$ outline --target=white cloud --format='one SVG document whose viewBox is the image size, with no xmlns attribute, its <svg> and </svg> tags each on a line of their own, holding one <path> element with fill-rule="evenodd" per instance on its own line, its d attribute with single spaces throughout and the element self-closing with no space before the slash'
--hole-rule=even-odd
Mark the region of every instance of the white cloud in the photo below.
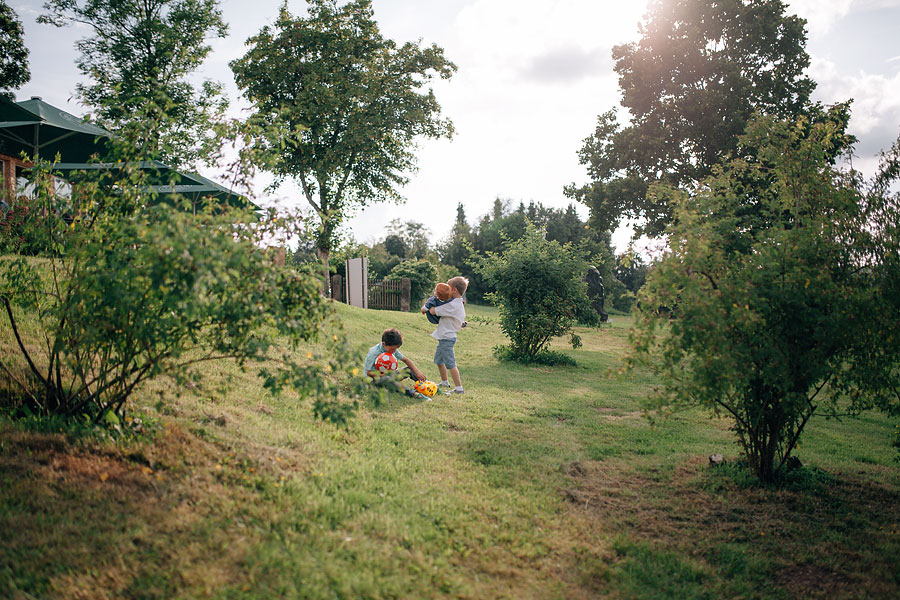
<svg viewBox="0 0 900 600">
<path fill-rule="evenodd" d="M 409 201 L 404 207 L 376 206 L 364 211 L 350 222 L 359 240 L 383 235 L 384 227 L 393 217 L 424 222 L 439 240 L 449 232 L 455 217 L 456 204 L 463 201 L 470 223 L 488 211 L 497 196 L 525 202 L 532 200 L 560 208 L 571 202 L 561 194 L 564 184 L 586 180 L 585 169 L 578 164 L 576 152 L 593 127 L 598 114 L 618 104 L 617 78 L 611 68 L 610 47 L 637 37 L 637 25 L 646 3 L 587 0 L 526 1 L 518 0 L 476 0 L 463 7 L 449 25 L 444 39 L 435 40 L 460 69 L 453 79 L 434 86 L 445 115 L 453 119 L 458 134 L 453 141 L 423 142 L 418 154 L 420 170 L 403 192 Z"/>
<path fill-rule="evenodd" d="M 793 13 L 807 20 L 807 28 L 810 38 L 824 35 L 842 18 L 847 15 L 856 0 L 788 0 L 788 12 Z"/>
<path fill-rule="evenodd" d="M 533 58 L 530 63 L 520 74 L 526 78 L 539 83 L 554 84 L 560 83 L 569 84 L 577 82 L 588 77 L 596 77 L 605 66 L 607 70 L 612 68 L 612 62 L 608 52 L 604 52 L 600 49 L 585 51 L 580 48 L 569 45 L 550 50 L 544 54 Z"/>
<path fill-rule="evenodd" d="M 828 104 L 853 98 L 851 130 L 860 137 L 882 130 L 892 130 L 896 136 L 900 121 L 900 72 L 891 77 L 881 74 L 861 72 L 854 74 L 840 73 L 833 62 L 814 57 L 810 67 L 810 74 L 818 83 L 815 96 Z"/>
<path fill-rule="evenodd" d="M 852 12 L 862 12 L 900 6 L 900 0 L 786 0 L 789 6 L 788 11 L 806 19 L 808 33 L 811 38 L 824 36 L 843 18 Z"/>
</svg>

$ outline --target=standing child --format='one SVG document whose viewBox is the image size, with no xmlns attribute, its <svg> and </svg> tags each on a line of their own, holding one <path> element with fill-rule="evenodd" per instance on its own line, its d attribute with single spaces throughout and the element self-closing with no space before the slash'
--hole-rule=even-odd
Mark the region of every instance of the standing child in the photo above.
<svg viewBox="0 0 900 600">
<path fill-rule="evenodd" d="M 464 391 L 455 357 L 455 345 L 458 333 L 464 325 L 465 319 L 465 308 L 462 298 L 467 289 L 468 279 L 458 276 L 450 279 L 447 283 L 451 289 L 451 300 L 445 304 L 428 308 L 422 306 L 422 312 L 431 314 L 440 317 L 437 329 L 431 334 L 438 342 L 434 358 L 434 362 L 438 367 L 441 378 L 440 387 L 451 387 L 448 378 L 448 370 L 456 387 L 450 392 L 463 395 Z"/>
</svg>

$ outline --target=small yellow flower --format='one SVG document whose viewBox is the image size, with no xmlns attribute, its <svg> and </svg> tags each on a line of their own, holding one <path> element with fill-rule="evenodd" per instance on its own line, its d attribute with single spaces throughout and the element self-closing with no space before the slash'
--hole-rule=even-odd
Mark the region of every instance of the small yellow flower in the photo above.
<svg viewBox="0 0 900 600">
<path fill-rule="evenodd" d="M 359 371 L 359 369 L 357 368 L 353 368 L 351 372 L 352 375 L 354 376 L 358 375 Z"/>
<path fill-rule="evenodd" d="M 312 359 L 313 356 L 311 352 L 308 351 L 306 355 L 307 359 Z"/>
</svg>

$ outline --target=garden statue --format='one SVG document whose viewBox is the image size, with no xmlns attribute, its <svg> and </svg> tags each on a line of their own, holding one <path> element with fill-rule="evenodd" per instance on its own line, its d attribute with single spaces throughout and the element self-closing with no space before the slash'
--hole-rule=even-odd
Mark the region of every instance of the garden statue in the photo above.
<svg viewBox="0 0 900 600">
<path fill-rule="evenodd" d="M 598 269 L 594 266 L 590 266 L 584 279 L 588 286 L 588 296 L 590 300 L 591 307 L 596 311 L 600 318 L 600 321 L 604 323 L 608 321 L 608 315 L 604 310 L 604 306 L 605 294 L 602 277 Z"/>
</svg>

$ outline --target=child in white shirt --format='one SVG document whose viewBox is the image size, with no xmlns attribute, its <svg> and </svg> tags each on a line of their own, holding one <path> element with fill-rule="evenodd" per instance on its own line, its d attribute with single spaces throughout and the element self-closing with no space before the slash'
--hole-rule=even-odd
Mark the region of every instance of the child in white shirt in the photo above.
<svg viewBox="0 0 900 600">
<path fill-rule="evenodd" d="M 468 280 L 460 276 L 450 278 L 447 283 L 451 289 L 451 301 L 440 306 L 422 307 L 422 312 L 438 316 L 440 320 L 436 329 L 431 335 L 439 342 L 435 353 L 434 362 L 438 367 L 441 378 L 440 387 L 451 387 L 448 378 L 448 370 L 456 387 L 450 392 L 458 394 L 464 393 L 459 372 L 456 361 L 454 348 L 458 333 L 464 325 L 465 319 L 465 308 L 462 297 L 467 288 Z"/>
</svg>

